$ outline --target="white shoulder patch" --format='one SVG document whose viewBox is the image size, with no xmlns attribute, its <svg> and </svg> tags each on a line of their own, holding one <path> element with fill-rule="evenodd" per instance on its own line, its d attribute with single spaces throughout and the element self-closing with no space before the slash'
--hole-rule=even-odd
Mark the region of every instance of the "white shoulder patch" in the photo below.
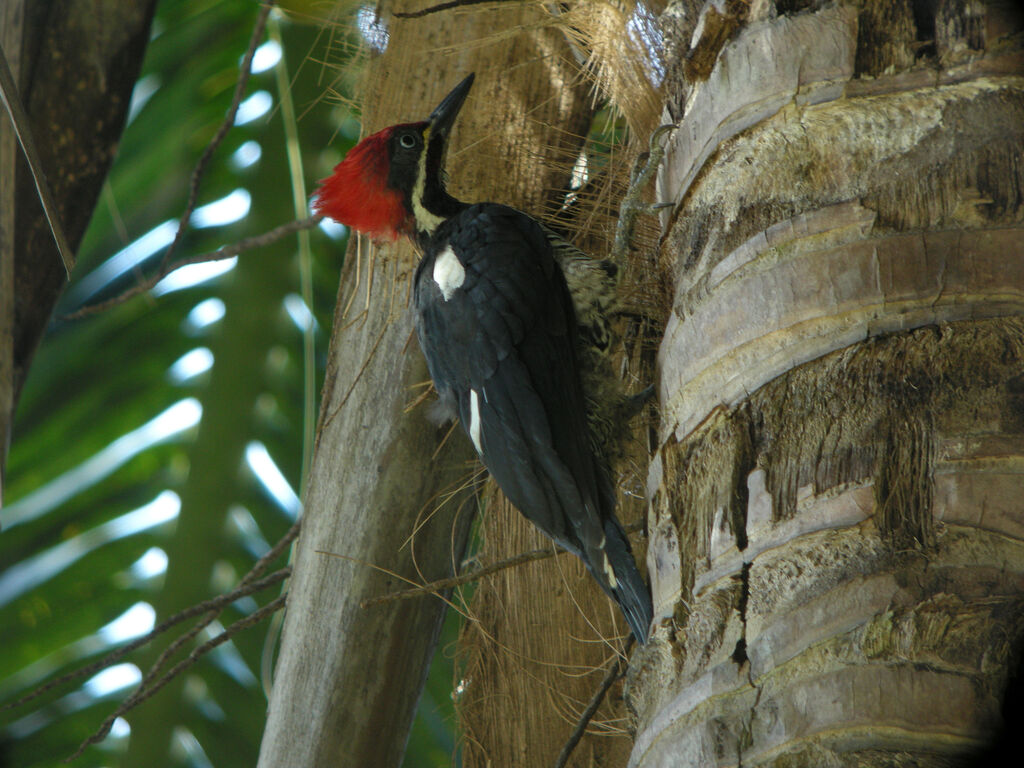
<svg viewBox="0 0 1024 768">
<path fill-rule="evenodd" d="M 453 292 L 463 284 L 465 277 L 465 269 L 449 245 L 436 257 L 433 267 L 433 279 L 440 289 L 445 301 L 450 300 Z"/>
<path fill-rule="evenodd" d="M 469 433 L 474 446 L 481 457 L 483 456 L 481 437 L 482 424 L 480 418 L 478 393 L 472 389 L 470 391 L 470 416 Z"/>
</svg>

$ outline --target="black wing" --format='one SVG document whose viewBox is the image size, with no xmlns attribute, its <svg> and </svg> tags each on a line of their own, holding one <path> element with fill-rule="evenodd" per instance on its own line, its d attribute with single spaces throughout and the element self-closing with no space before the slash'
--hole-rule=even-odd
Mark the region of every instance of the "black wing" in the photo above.
<svg viewBox="0 0 1024 768">
<path fill-rule="evenodd" d="M 590 448 L 575 349 L 575 321 L 570 295 L 543 231 L 533 219 L 514 209 L 494 204 L 473 205 L 441 226 L 432 240 L 416 274 L 415 297 L 419 339 L 440 397 L 452 399 L 464 428 L 478 446 L 483 462 L 511 502 L 558 543 L 577 554 L 597 552 L 603 542 L 602 477 Z M 454 254 L 464 272 L 458 287 L 445 296 L 435 277 L 435 264 Z"/>
<path fill-rule="evenodd" d="M 592 452 L 576 355 L 576 318 L 564 275 L 553 258 L 551 243 L 537 222 L 520 212 L 494 203 L 471 206 L 440 226 L 428 244 L 414 280 L 418 336 L 442 402 L 452 402 L 461 422 L 502 491 L 523 514 L 560 545 L 580 556 L 602 588 L 618 602 L 635 636 L 644 644 L 652 615 L 651 597 L 634 561 L 628 540 L 614 515 L 615 501 L 610 479 Z"/>
</svg>

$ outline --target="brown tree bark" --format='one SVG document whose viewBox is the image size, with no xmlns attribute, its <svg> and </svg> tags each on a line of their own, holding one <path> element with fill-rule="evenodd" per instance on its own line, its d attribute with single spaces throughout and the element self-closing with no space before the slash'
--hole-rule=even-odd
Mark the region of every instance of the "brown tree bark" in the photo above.
<svg viewBox="0 0 1024 768">
<path fill-rule="evenodd" d="M 951 765 L 982 747 L 999 723 L 999 705 L 1014 650 L 1024 638 L 1024 481 L 1024 91 L 1021 12 L 1005 3 L 773 3 L 677 4 L 667 18 L 672 45 L 667 114 L 679 122 L 660 181 L 661 197 L 675 202 L 661 254 L 673 291 L 672 310 L 660 352 L 661 444 L 652 462 L 649 563 L 659 628 L 654 642 L 635 657 L 629 683 L 638 727 L 630 765 Z"/>
<path fill-rule="evenodd" d="M 71 248 L 75 250 L 83 236 L 118 145 L 148 37 L 156 0 L 132 2 L 61 2 L 6 0 L 0 3 L 0 45 L 15 77 L 40 158 Z M 37 194 L 36 188 L 5 110 L 0 115 L 0 315 L 0 469 L 5 461 L 14 411 L 33 356 L 67 276 Z"/>
</svg>

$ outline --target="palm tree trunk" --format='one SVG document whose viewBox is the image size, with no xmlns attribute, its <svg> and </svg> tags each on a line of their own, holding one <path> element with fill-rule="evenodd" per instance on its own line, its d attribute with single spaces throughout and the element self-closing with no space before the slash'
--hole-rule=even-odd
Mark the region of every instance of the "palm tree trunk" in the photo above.
<svg viewBox="0 0 1024 768">
<path fill-rule="evenodd" d="M 652 464 L 649 561 L 656 608 L 662 618 L 655 641 L 634 658 L 629 685 L 639 724 L 630 765 L 944 765 L 980 747 L 999 724 L 999 704 L 1014 650 L 1024 636 L 1024 376 L 1024 81 L 1021 77 L 1021 14 L 1000 4 L 882 2 L 733 4 L 698 15 L 674 14 L 668 38 L 677 41 L 666 112 L 679 122 L 660 180 L 662 198 L 676 202 L 661 254 L 673 284 L 672 311 L 660 350 L 661 445 Z"/>
</svg>

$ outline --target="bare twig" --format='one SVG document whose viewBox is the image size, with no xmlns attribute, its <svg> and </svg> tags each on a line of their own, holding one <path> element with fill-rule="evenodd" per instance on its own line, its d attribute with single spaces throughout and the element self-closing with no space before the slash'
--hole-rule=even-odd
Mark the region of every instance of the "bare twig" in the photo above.
<svg viewBox="0 0 1024 768">
<path fill-rule="evenodd" d="M 189 631 L 173 640 L 152 665 L 140 683 L 133 697 L 142 695 L 150 683 L 168 660 L 184 645 L 196 636 L 217 618 L 223 608 L 208 611 Z M 250 571 L 241 581 L 239 585 L 245 585 L 258 576 L 267 566 L 271 562 L 282 553 L 284 549 L 297 535 L 300 529 L 300 521 L 297 521 L 274 547 L 260 558 Z M 290 566 L 281 571 L 287 570 L 290 574 Z"/>
<path fill-rule="evenodd" d="M 182 671 L 193 664 L 203 655 L 244 629 L 284 606 L 288 595 L 283 594 L 249 616 L 236 622 L 223 632 L 192 651 L 188 657 L 174 666 L 154 683 L 149 685 L 165 662 L 175 651 L 209 625 L 226 605 L 242 596 L 258 591 L 289 576 L 291 572 L 290 565 L 261 580 L 256 580 L 297 536 L 301 528 L 301 519 L 266 553 L 261 557 L 241 580 L 236 590 L 192 607 L 178 614 L 132 646 L 137 647 L 173 624 L 207 610 L 205 616 L 184 635 L 176 639 L 154 663 L 134 693 L 120 705 L 114 713 L 108 717 L 97 731 L 79 746 L 78 750 L 64 762 L 69 762 L 79 756 L 88 746 L 105 738 L 116 718 L 150 697 Z"/>
<path fill-rule="evenodd" d="M 216 616 L 223 608 L 241 598 L 260 591 L 287 578 L 292 570 L 287 566 L 260 580 L 256 580 L 297 536 L 301 527 L 301 521 L 297 521 L 275 545 L 257 561 L 234 590 L 190 607 L 170 617 L 145 635 L 112 652 L 98 661 L 48 682 L 17 700 L 3 705 L 0 710 L 15 708 L 36 698 L 54 688 L 72 680 L 91 675 L 100 670 L 110 666 L 132 651 L 148 643 L 174 626 L 192 617 L 209 612 Z"/>
<path fill-rule="evenodd" d="M 454 8 L 459 7 L 490 3 L 497 4 L 502 0 L 449 0 L 418 11 L 410 12 L 396 12 L 392 14 L 395 18 L 419 18 Z"/>
<path fill-rule="evenodd" d="M 190 181 L 189 195 L 185 210 L 179 222 L 175 236 L 161 262 L 161 269 L 168 264 L 179 243 L 190 220 L 198 199 L 199 187 L 213 154 L 234 124 L 239 106 L 251 73 L 251 63 L 264 32 L 267 19 L 274 5 L 273 0 L 268 0 L 260 10 L 256 20 L 246 53 L 240 65 L 240 71 L 231 105 L 217 132 L 205 149 L 194 169 Z"/>
<path fill-rule="evenodd" d="M 481 578 L 503 570 L 527 563 L 565 553 L 565 550 L 555 549 L 553 547 L 526 552 L 494 563 L 457 576 L 437 580 L 421 586 L 390 593 L 366 600 L 360 603 L 362 609 L 394 601 L 417 597 L 437 592 L 475 581 Z"/>
<path fill-rule="evenodd" d="M 245 585 L 260 576 L 272 562 L 276 560 L 300 533 L 302 521 L 300 517 L 273 547 L 260 557 L 247 574 L 241 579 L 239 586 Z"/>
<path fill-rule="evenodd" d="M 117 718 L 150 697 L 182 671 L 193 664 L 203 655 L 242 630 L 256 623 L 285 605 L 287 594 L 283 594 L 247 617 L 236 622 L 223 632 L 192 651 L 188 657 L 174 666 L 154 683 L 150 683 L 172 654 L 186 642 L 192 639 L 215 619 L 222 609 L 208 611 L 189 631 L 175 640 L 155 661 L 133 694 L 121 704 L 113 714 L 108 717 L 97 731 L 80 745 L 77 751 L 64 762 L 69 762 L 81 754 L 86 747 L 105 738 Z M 271 576 L 259 582 L 253 582 L 284 550 L 295 538 L 301 529 L 301 520 L 295 523 L 276 545 L 260 558 L 241 581 L 239 588 L 248 588 L 257 583 L 270 582 Z M 290 565 L 271 575 L 283 574 L 273 581 L 279 581 L 288 576 L 291 570 Z"/>
<path fill-rule="evenodd" d="M 408 599 L 438 592 L 475 581 L 492 574 L 527 563 L 563 554 L 567 551 L 551 547 L 522 553 L 453 577 L 433 581 L 416 587 L 389 593 L 362 601 L 360 605 L 363 609 L 394 601 Z M 627 534 L 643 529 L 642 522 L 623 527 Z"/>
<path fill-rule="evenodd" d="M 214 153 L 234 124 L 239 106 L 251 73 L 251 63 L 257 47 L 262 39 L 268 17 L 274 5 L 273 0 L 266 0 L 257 17 L 246 53 L 240 65 L 240 71 L 231 105 L 216 133 L 204 150 L 191 175 L 187 203 L 171 243 L 161 260 L 160 267 L 154 276 L 111 299 L 88 306 L 66 316 L 65 319 L 76 319 L 103 311 L 150 289 L 174 270 L 186 265 L 229 258 L 245 250 L 275 241 L 294 232 L 310 228 L 320 222 L 319 217 L 291 222 L 261 235 L 248 238 L 213 252 L 178 260 L 172 263 L 171 259 L 182 238 L 197 204 L 200 184 Z"/>
<path fill-rule="evenodd" d="M 554 768 L 564 768 L 571 754 L 581 739 L 590 721 L 596 713 L 608 691 L 614 683 L 622 674 L 622 660 L 617 657 L 586 708 L 581 715 L 572 733 L 555 761 Z M 632 640 L 632 635 L 627 642 L 625 652 L 628 653 Z"/>
<path fill-rule="evenodd" d="M 261 580 L 242 585 L 229 592 L 190 607 L 170 617 L 145 635 L 113 651 L 98 661 L 64 675 L 48 682 L 17 700 L 0 706 L 0 711 L 18 707 L 67 682 L 91 675 L 112 665 L 131 652 L 148 643 L 174 626 L 188 619 L 208 611 L 219 613 L 223 608 L 241 598 L 256 593 L 285 579 L 290 575 L 291 570 L 290 566 L 281 569 Z"/>
<path fill-rule="evenodd" d="M 282 595 L 263 607 L 235 623 L 191 652 L 188 657 L 174 666 L 152 685 L 144 689 L 140 687 L 133 695 L 126 700 L 108 717 L 97 731 L 80 744 L 76 751 L 63 762 L 70 762 L 80 756 L 89 745 L 97 743 L 106 737 L 116 719 L 152 696 L 169 682 L 189 667 L 194 665 L 201 657 L 243 630 L 257 623 L 267 616 L 277 611 L 285 605 L 287 595 Z"/>
<path fill-rule="evenodd" d="M 110 299 L 83 307 L 63 317 L 67 320 L 78 319 L 105 311 L 138 295 L 151 289 L 172 272 L 184 266 L 230 258 L 248 250 L 270 244 L 296 232 L 312 228 L 319 224 L 322 217 L 316 216 L 306 219 L 294 220 L 263 233 L 239 240 L 214 251 L 182 258 L 171 264 L 163 263 L 157 273 Z"/>
</svg>

